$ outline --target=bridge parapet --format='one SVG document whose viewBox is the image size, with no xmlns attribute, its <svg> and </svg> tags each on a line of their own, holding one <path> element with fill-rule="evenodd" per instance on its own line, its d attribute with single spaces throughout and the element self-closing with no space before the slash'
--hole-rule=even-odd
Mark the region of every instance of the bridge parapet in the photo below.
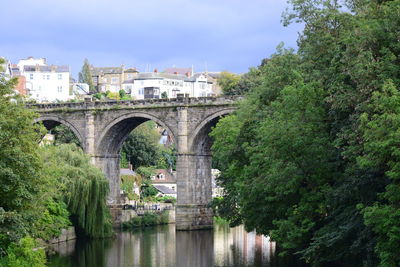
<svg viewBox="0 0 400 267">
<path fill-rule="evenodd" d="M 129 108 L 136 108 L 165 107 L 184 106 L 209 105 L 211 106 L 216 105 L 231 105 L 236 103 L 244 97 L 242 96 L 222 96 L 218 97 L 197 97 L 199 98 L 190 97 L 166 99 L 156 99 L 134 100 L 121 100 L 99 101 L 92 101 L 76 102 L 54 103 L 47 103 L 27 104 L 27 107 L 34 109 L 41 110 L 48 110 L 71 109 L 79 110 L 98 109 Z"/>
</svg>

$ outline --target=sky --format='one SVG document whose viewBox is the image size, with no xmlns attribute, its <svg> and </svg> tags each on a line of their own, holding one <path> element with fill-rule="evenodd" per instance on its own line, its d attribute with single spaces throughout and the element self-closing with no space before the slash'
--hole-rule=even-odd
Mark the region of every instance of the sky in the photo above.
<svg viewBox="0 0 400 267">
<path fill-rule="evenodd" d="M 5 1 L 0 4 L 3 26 L 0 33 L 0 55 L 15 63 L 20 59 L 30 56 L 47 58 L 47 64 L 69 65 L 75 79 L 86 57 L 93 66 L 106 67 L 116 66 L 135 67 L 140 71 L 161 71 L 168 67 L 194 67 L 194 71 L 228 71 L 238 73 L 246 73 L 249 67 L 258 66 L 263 58 L 269 57 L 273 53 L 280 42 L 284 42 L 286 47 L 297 48 L 296 42 L 301 26 L 295 24 L 285 28 L 281 22 L 281 16 L 287 6 L 286 0 L 111 0 L 21 0 L 17 1 Z"/>
</svg>

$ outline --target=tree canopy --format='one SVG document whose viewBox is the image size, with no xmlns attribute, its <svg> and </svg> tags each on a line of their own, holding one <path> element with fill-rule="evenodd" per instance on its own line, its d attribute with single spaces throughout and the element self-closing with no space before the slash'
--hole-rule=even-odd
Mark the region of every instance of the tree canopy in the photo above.
<svg viewBox="0 0 400 267">
<path fill-rule="evenodd" d="M 295 52 L 280 45 L 276 53 L 257 68 L 258 75 L 255 83 L 249 84 L 249 92 L 235 114 L 221 119 L 211 134 L 214 139 L 213 152 L 222 171 L 219 181 L 225 190 L 225 197 L 217 210 L 233 224 L 244 223 L 247 229 L 254 229 L 273 238 L 281 249 L 281 256 L 292 255 L 313 266 L 331 265 L 350 266 L 398 266 L 400 262 L 399 242 L 400 238 L 399 199 L 400 194 L 398 179 L 400 175 L 398 147 L 400 104 L 398 93 L 400 81 L 398 26 L 400 22 L 400 1 L 341 1 L 293 0 L 283 19 L 285 24 L 299 22 L 305 25 L 298 41 L 299 49 Z"/>
<path fill-rule="evenodd" d="M 92 75 L 89 62 L 88 59 L 85 59 L 80 73 L 79 74 L 79 82 L 88 84 L 89 86 L 89 92 L 91 93 L 95 93 L 97 92 L 95 87 L 94 86 L 92 78 Z"/>
</svg>

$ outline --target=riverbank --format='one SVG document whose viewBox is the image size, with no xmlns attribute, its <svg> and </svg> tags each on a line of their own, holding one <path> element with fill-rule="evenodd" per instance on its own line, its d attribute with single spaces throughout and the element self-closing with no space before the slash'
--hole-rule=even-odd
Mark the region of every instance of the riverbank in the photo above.
<svg viewBox="0 0 400 267">
<path fill-rule="evenodd" d="M 151 226 L 166 224 L 172 223 L 174 223 L 170 221 L 170 212 L 176 212 L 173 210 L 163 210 L 165 211 L 157 212 L 145 212 L 143 215 L 139 216 L 132 217 L 129 221 L 123 222 L 120 227 L 124 230 L 128 230 L 133 228 L 137 228 Z"/>
</svg>

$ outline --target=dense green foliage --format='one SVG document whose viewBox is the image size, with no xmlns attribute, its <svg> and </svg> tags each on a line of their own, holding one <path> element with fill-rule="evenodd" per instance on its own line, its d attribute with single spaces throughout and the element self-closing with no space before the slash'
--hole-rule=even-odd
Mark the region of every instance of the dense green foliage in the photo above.
<svg viewBox="0 0 400 267">
<path fill-rule="evenodd" d="M 122 223 L 122 228 L 128 230 L 133 228 L 151 226 L 164 224 L 168 224 L 169 222 L 169 212 L 167 211 L 164 211 L 160 212 L 145 212 L 143 216 L 141 216 L 133 217 L 130 221 Z"/>
<path fill-rule="evenodd" d="M 161 135 L 157 129 L 155 124 L 153 121 L 149 121 L 140 125 L 133 130 L 125 141 L 121 150 L 122 156 L 132 164 L 135 169 L 141 166 L 157 166 L 163 159 L 163 153 L 166 148 L 159 144 L 159 142 Z"/>
<path fill-rule="evenodd" d="M 237 86 L 240 79 L 240 76 L 236 74 L 228 72 L 221 72 L 220 76 L 218 79 L 218 85 L 220 86 L 223 93 L 224 94 L 226 95 L 230 95 L 241 94 L 236 90 L 238 86 Z"/>
<path fill-rule="evenodd" d="M 284 23 L 299 22 L 304 23 L 304 30 L 298 41 L 299 47 L 297 52 L 286 50 L 279 46 L 277 53 L 263 63 L 249 82 L 249 93 L 234 115 L 221 119 L 212 133 L 214 140 L 213 151 L 218 167 L 222 171 L 219 181 L 225 190 L 225 196 L 218 204 L 218 212 L 234 225 L 244 223 L 246 227 L 271 236 L 281 248 L 281 256 L 293 255 L 314 266 L 329 265 L 352 266 L 400 266 L 400 210 L 400 160 L 399 156 L 400 98 L 398 91 L 400 82 L 400 45 L 399 41 L 400 1 L 345 1 L 291 0 L 292 9 L 285 14 Z"/>
<path fill-rule="evenodd" d="M 243 95 L 248 92 L 249 88 L 252 88 L 259 85 L 261 81 L 262 77 L 261 68 L 250 68 L 248 72 L 240 76 L 232 73 L 226 72 L 222 72 L 218 80 L 218 84 L 221 88 L 224 95 Z"/>
<path fill-rule="evenodd" d="M 71 220 L 80 232 L 89 237 L 100 237 L 109 236 L 111 232 L 111 224 L 110 217 L 106 202 L 107 196 L 109 190 L 108 183 L 101 170 L 92 165 L 88 156 L 79 148 L 72 144 L 64 144 L 57 146 L 48 146 L 43 151 L 44 167 L 44 171 L 47 176 L 51 177 L 57 181 L 57 191 L 66 204 L 67 208 L 71 215 Z"/>
<path fill-rule="evenodd" d="M 133 175 L 121 175 L 121 189 L 126 193 L 129 200 L 138 200 L 139 198 L 139 196 L 135 194 L 134 189 L 135 186 L 137 186 L 141 185 L 142 181 L 142 177 L 140 174 L 137 174 Z"/>
<path fill-rule="evenodd" d="M 1 77 L 0 82 L 0 201 L 0 262 L 2 266 L 43 266 L 44 255 L 42 251 L 28 252 L 36 244 L 27 236 L 38 234 L 37 228 L 32 227 L 41 217 L 42 212 L 46 210 L 44 200 L 47 198 L 42 198 L 41 192 L 45 191 L 45 180 L 41 173 L 41 161 L 38 152 L 38 143 L 44 132 L 42 126 L 31 123 L 36 116 L 33 112 L 28 110 L 21 104 L 18 96 L 14 94 L 13 88 L 16 83 L 15 79 L 7 80 Z M 0 64 L 4 62 L 1 58 Z"/>
<path fill-rule="evenodd" d="M 105 204 L 108 184 L 100 171 L 90 164 L 88 159 L 79 148 L 74 145 L 49 146 L 39 147 L 40 141 L 46 130 L 39 124 L 32 123 L 37 115 L 23 105 L 21 100 L 12 90 L 16 80 L 6 80 L 0 77 L 0 227 L 0 266 L 44 266 L 46 261 L 44 252 L 35 239 L 49 240 L 59 235 L 62 229 L 71 226 L 71 219 L 86 236 L 94 237 L 108 235 L 111 231 L 108 214 L 108 210 Z M 65 128 L 58 128 L 57 132 L 62 138 L 56 140 L 56 144 L 61 140 L 72 140 L 70 133 L 65 134 Z"/>
<path fill-rule="evenodd" d="M 34 240 L 30 237 L 25 237 L 16 243 L 12 243 L 7 250 L 7 257 L 0 258 L 0 266 L 5 267 L 42 267 L 46 266 L 46 262 L 45 253 L 43 249 L 37 249 L 36 247 L 37 245 Z"/>
<path fill-rule="evenodd" d="M 76 136 L 71 129 L 66 126 L 62 124 L 60 124 L 52 129 L 50 133 L 54 135 L 54 143 L 55 145 L 66 144 L 74 144 L 78 146 L 81 146 L 79 139 Z"/>
</svg>

